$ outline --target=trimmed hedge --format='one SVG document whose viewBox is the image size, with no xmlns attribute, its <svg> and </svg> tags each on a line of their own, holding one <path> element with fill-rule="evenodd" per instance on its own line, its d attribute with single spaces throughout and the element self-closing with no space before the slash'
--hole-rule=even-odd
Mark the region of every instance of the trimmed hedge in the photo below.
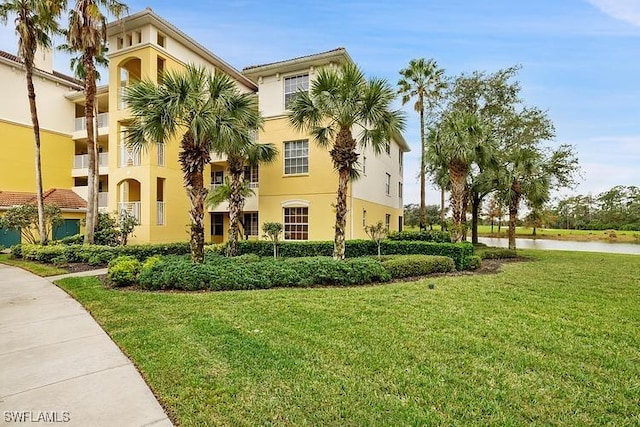
<svg viewBox="0 0 640 427">
<path fill-rule="evenodd" d="M 119 246 L 81 245 L 53 245 L 45 246 L 29 244 L 24 244 L 14 251 L 11 252 L 17 257 L 18 251 L 24 259 L 48 263 L 52 263 L 55 261 L 65 260 L 70 263 L 79 262 L 84 262 L 93 265 L 102 265 L 106 264 L 113 259 L 119 256 L 131 256 L 141 261 L 155 255 L 179 255 L 188 254 L 190 251 L 188 243 L 170 243 L 168 244 L 147 244 L 141 245 Z"/>
<path fill-rule="evenodd" d="M 455 266 L 454 262 L 451 258 L 444 256 L 416 255 L 402 255 L 380 262 L 393 278 L 399 278 L 421 276 L 437 273 L 443 273 L 450 272 L 455 270 Z"/>
<path fill-rule="evenodd" d="M 141 267 L 140 261 L 134 257 L 130 256 L 120 256 L 111 260 L 108 265 L 108 279 L 116 286 L 125 286 L 133 284 L 137 282 Z"/>
<path fill-rule="evenodd" d="M 343 261 L 336 261 L 330 258 L 314 258 L 283 260 L 271 260 L 253 261 L 246 259 L 215 257 L 208 258 L 204 264 L 193 264 L 185 257 L 167 257 L 150 265 L 145 262 L 142 267 L 139 278 L 139 283 L 142 288 L 152 290 L 168 289 L 191 290 L 235 290 L 266 289 L 276 287 L 306 287 L 318 285 L 331 285 L 336 286 L 365 284 L 388 281 L 391 277 L 384 267 L 377 261 L 367 258 L 360 258 Z"/>
<path fill-rule="evenodd" d="M 518 256 L 515 250 L 512 250 L 504 248 L 489 248 L 478 251 L 478 255 L 482 259 L 504 259 L 515 258 Z"/>
<path fill-rule="evenodd" d="M 440 243 L 451 243 L 451 236 L 449 232 L 437 230 L 424 230 L 422 231 L 405 231 L 390 233 L 387 238 L 391 240 L 410 241 L 426 241 Z"/>
<path fill-rule="evenodd" d="M 466 258 L 466 269 L 469 270 L 475 270 L 479 268 L 480 268 L 482 259 L 479 257 L 481 256 L 473 255 Z"/>
<path fill-rule="evenodd" d="M 420 241 L 406 241 L 384 240 L 381 245 L 381 250 L 384 255 L 407 255 L 414 254 L 447 256 L 453 259 L 458 270 L 466 269 L 466 257 L 473 255 L 473 246 L 469 243 L 440 243 Z M 308 241 L 296 242 L 288 241 L 279 243 L 279 255 L 283 257 L 300 257 L 333 256 L 333 241 Z M 368 240 L 347 240 L 345 254 L 347 258 L 351 258 L 375 255 L 377 254 L 377 246 L 375 242 Z M 272 256 L 273 250 L 271 242 L 265 241 L 243 241 L 238 243 L 238 254 L 254 254 L 264 257 Z"/>
</svg>

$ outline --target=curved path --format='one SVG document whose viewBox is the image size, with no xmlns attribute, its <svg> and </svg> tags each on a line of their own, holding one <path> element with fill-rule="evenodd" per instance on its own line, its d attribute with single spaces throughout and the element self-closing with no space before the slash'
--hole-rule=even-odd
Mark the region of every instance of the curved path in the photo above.
<svg viewBox="0 0 640 427">
<path fill-rule="evenodd" d="M 134 366 L 84 308 L 67 294 L 47 280 L 20 269 L 0 264 L 0 425 L 46 425 L 50 423 L 69 426 L 172 426 L 171 422 Z"/>
</svg>

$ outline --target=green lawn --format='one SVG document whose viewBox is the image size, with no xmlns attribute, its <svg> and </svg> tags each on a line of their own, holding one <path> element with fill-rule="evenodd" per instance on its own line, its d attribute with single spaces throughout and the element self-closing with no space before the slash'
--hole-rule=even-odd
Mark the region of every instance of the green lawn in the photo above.
<svg viewBox="0 0 640 427">
<path fill-rule="evenodd" d="M 640 232 L 636 231 L 602 230 L 580 230 L 558 229 L 542 229 L 538 228 L 536 237 L 539 238 L 559 240 L 596 241 L 629 242 L 640 243 Z M 479 235 L 507 237 L 508 225 L 503 224 L 499 235 L 497 224 L 494 227 L 494 233 L 492 234 L 490 225 L 479 225 L 478 229 Z M 533 228 L 527 227 L 516 227 L 516 235 L 519 237 L 532 237 Z"/>
<path fill-rule="evenodd" d="M 67 270 L 53 266 L 53 265 L 42 264 L 37 262 L 26 261 L 21 259 L 13 259 L 10 254 L 0 254 L 0 263 L 13 266 L 18 267 L 31 272 L 42 277 L 53 276 L 67 273 Z"/>
<path fill-rule="evenodd" d="M 157 293 L 103 289 L 96 279 L 70 278 L 58 283 L 86 306 L 137 365 L 174 420 L 181 425 L 409 425 L 640 425 L 640 256 L 583 253 L 522 251 L 533 261 L 505 265 L 501 274 L 433 278 L 419 282 L 364 287 L 200 293 Z M 435 283 L 435 290 L 428 290 L 427 283 Z"/>
</svg>

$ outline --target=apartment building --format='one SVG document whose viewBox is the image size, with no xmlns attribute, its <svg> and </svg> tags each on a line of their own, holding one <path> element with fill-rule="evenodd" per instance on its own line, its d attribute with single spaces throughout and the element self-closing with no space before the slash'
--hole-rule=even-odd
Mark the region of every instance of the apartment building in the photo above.
<svg viewBox="0 0 640 427">
<path fill-rule="evenodd" d="M 151 146 L 148 150 L 133 152 L 123 143 L 130 115 L 122 100 L 123 88 L 141 79 L 159 80 L 164 70 L 179 70 L 187 64 L 195 64 L 229 75 L 241 91 L 255 94 L 266 122 L 258 136 L 258 142 L 275 144 L 280 154 L 274 163 L 245 170 L 245 176 L 254 194 L 246 199 L 242 221 L 246 238 L 259 238 L 263 222 L 281 222 L 285 225 L 284 239 L 289 240 L 328 240 L 333 238 L 334 209 L 338 181 L 327 150 L 318 147 L 309 136 L 295 131 L 288 123 L 288 104 L 299 88 L 307 89 L 321 68 L 337 66 L 351 60 L 345 49 L 340 49 L 274 63 L 248 67 L 240 72 L 148 8 L 109 25 L 108 33 L 109 51 L 108 83 L 98 89 L 97 107 L 101 209 L 110 212 L 128 211 L 140 219 L 131 242 L 167 242 L 188 240 L 188 202 L 178 161 L 179 143 L 174 141 L 162 147 Z M 37 86 L 39 101 L 57 114 L 55 120 L 42 120 L 52 126 L 47 151 L 42 154 L 45 173 L 45 186 L 71 190 L 85 198 L 87 182 L 86 129 L 84 121 L 84 96 L 75 79 L 65 78 L 46 94 Z M 363 226 L 382 221 L 393 231 L 402 228 L 402 160 L 409 147 L 401 135 L 396 135 L 385 154 L 375 155 L 369 148 L 361 153 L 362 178 L 350 184 L 348 200 L 347 238 L 365 238 Z M 26 105 L 0 100 L 0 147 L 9 169 L 0 173 L 0 191 L 33 191 L 33 167 L 23 167 L 20 186 L 11 176 L 13 154 L 6 153 L 7 146 L 20 145 L 21 164 L 34 161 L 28 149 L 31 136 L 29 114 L 24 91 L 14 96 Z M 224 241 L 228 232 L 228 205 L 223 203 L 210 209 L 205 221 L 211 243 Z M 226 159 L 213 155 L 205 181 L 212 189 L 223 183 L 227 173 Z M 25 109 L 21 122 L 7 112 L 18 108 Z M 5 137 L 9 130 L 17 135 L 10 140 Z M 24 86 L 24 75 L 14 77 Z"/>
</svg>

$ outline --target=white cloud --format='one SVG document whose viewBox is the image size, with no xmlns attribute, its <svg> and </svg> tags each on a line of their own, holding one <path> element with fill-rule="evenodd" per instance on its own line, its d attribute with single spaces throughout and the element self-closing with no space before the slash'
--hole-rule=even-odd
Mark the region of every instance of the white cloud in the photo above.
<svg viewBox="0 0 640 427">
<path fill-rule="evenodd" d="M 616 19 L 627 22 L 640 27 L 640 0 L 586 0 L 604 13 Z"/>
</svg>

